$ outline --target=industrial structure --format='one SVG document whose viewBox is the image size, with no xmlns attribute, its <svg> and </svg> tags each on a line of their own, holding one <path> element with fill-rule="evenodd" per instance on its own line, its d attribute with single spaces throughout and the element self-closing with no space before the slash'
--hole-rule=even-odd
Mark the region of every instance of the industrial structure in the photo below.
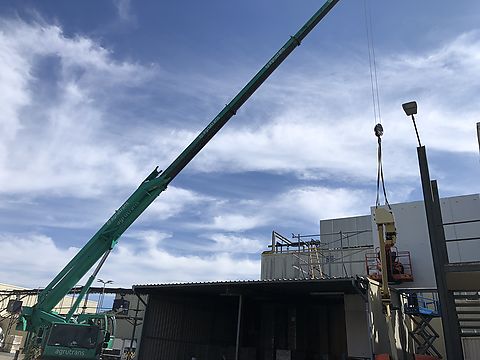
<svg viewBox="0 0 480 360">
<path fill-rule="evenodd" d="M 378 264 L 378 240 L 373 217 L 373 207 L 372 214 L 348 218 L 321 220 L 319 234 L 294 234 L 289 238 L 273 232 L 269 251 L 263 252 L 261 278 L 267 280 L 286 278 L 305 279 L 334 279 L 359 276 L 377 280 Z M 431 308 L 428 320 L 435 327 L 431 329 L 425 325 L 428 330 L 433 330 L 438 334 L 431 345 L 437 348 L 444 357 L 443 343 L 435 272 L 430 243 L 426 216 L 423 202 L 417 201 L 391 205 L 395 216 L 398 235 L 398 243 L 402 244 L 403 253 L 398 251 L 398 260 L 404 269 L 402 276 L 411 276 L 412 280 L 399 283 L 391 282 L 390 287 L 399 301 L 404 305 L 408 303 L 409 296 L 419 297 L 425 308 Z M 450 261 L 456 268 L 466 263 L 470 269 L 480 258 L 480 249 L 476 242 L 480 235 L 480 196 L 475 194 L 441 199 L 441 207 L 446 230 L 446 239 Z M 467 342 L 472 342 L 471 337 L 480 335 L 480 308 L 476 273 L 464 274 L 458 277 L 456 272 L 450 281 L 449 287 L 454 292 L 458 322 L 458 334 Z M 425 343 L 417 344 L 410 334 L 404 341 L 410 340 L 410 346 L 403 346 L 403 350 L 413 352 Z M 402 312 L 402 317 L 407 317 L 413 313 Z M 418 312 L 418 318 L 425 315 Z M 468 304 L 468 309 L 460 305 Z M 370 281 L 370 286 L 376 285 Z M 419 320 L 414 317 L 412 321 Z"/>
<path fill-rule="evenodd" d="M 91 286 L 78 312 L 88 314 L 109 313 L 115 316 L 116 328 L 109 357 L 104 355 L 104 359 L 129 359 L 133 358 L 140 339 L 145 311 L 146 297 L 136 296 L 130 288 L 96 287 Z M 25 349 L 25 342 L 28 336 L 27 332 L 16 330 L 16 325 L 23 306 L 32 306 L 37 303 L 38 295 L 42 289 L 28 289 L 0 283 L 0 355 L 2 352 L 15 354 L 21 350 Z M 55 312 L 62 316 L 66 316 L 77 299 L 82 289 L 81 287 L 75 287 L 59 303 L 55 308 Z"/>
<path fill-rule="evenodd" d="M 314 359 L 318 358 L 339 359 L 371 359 L 374 354 L 390 354 L 393 359 L 409 359 L 412 353 L 450 359 L 446 354 L 434 265 L 430 247 L 428 229 L 423 202 L 417 201 L 390 205 L 396 217 L 398 240 L 407 255 L 397 257 L 410 278 L 402 282 L 395 280 L 388 283 L 391 294 L 392 311 L 387 315 L 382 299 L 382 285 L 372 276 L 371 253 L 375 254 L 375 274 L 379 268 L 377 232 L 373 214 L 348 218 L 321 220 L 319 234 L 294 234 L 289 238 L 273 232 L 269 250 L 262 253 L 261 280 L 203 283 L 136 285 L 134 291 L 149 297 L 142 336 L 139 359 L 217 358 L 236 359 Z M 480 238 L 480 198 L 477 194 L 442 199 L 443 220 L 447 229 L 447 240 L 451 262 L 471 265 L 473 260 L 480 258 L 480 248 L 473 243 Z M 480 299 L 477 282 L 473 282 L 476 290 L 466 284 L 467 274 L 461 283 L 456 278 L 448 285 L 455 298 L 455 311 L 458 321 L 455 330 L 462 339 L 466 359 L 476 359 L 467 353 L 480 341 Z M 460 352 L 454 359 L 463 357 Z"/>
<path fill-rule="evenodd" d="M 339 0 L 327 0 L 324 4 L 275 54 L 172 163 L 163 172 L 156 167 L 130 196 L 43 290 L 39 292 L 37 302 L 32 306 L 21 306 L 16 330 L 28 332 L 25 349 L 25 359 L 30 360 L 38 358 L 49 359 L 61 359 L 66 358 L 92 360 L 103 358 L 112 350 L 116 325 L 114 313 L 106 312 L 90 314 L 77 312 L 80 306 L 106 260 L 121 236 L 166 188 L 174 179 L 233 116 L 315 27 L 329 12 Z M 93 271 L 65 316 L 59 314 L 54 310 L 60 300 L 70 292 L 85 275 L 95 266 Z"/>
<path fill-rule="evenodd" d="M 41 289 L 28 289 L 8 284 L 0 284 L 0 349 L 6 352 L 14 353 L 24 346 L 27 334 L 15 331 L 19 315 L 23 306 L 32 306 L 36 304 L 38 300 L 38 295 Z M 75 291 L 72 291 L 71 293 L 63 297 L 58 304 L 54 307 L 54 311 L 63 316 L 67 315 L 72 306 L 75 302 Z M 97 313 L 99 302 L 86 298 L 82 304 L 81 311 L 84 313 Z"/>
<path fill-rule="evenodd" d="M 417 201 L 391 205 L 396 221 L 398 241 L 410 256 L 399 258 L 414 280 L 400 283 L 390 283 L 394 311 L 387 317 L 381 300 L 381 284 L 371 277 L 370 256 L 379 246 L 373 214 L 353 217 L 321 220 L 319 234 L 293 234 L 287 237 L 272 231 L 272 238 L 267 250 L 262 253 L 261 278 L 255 281 L 238 281 L 203 283 L 138 285 L 132 289 L 92 288 L 92 293 L 113 293 L 117 300 L 116 307 L 125 305 L 126 311 L 117 312 L 118 321 L 125 320 L 129 325 L 118 326 L 115 348 L 120 359 L 134 352 L 138 359 L 223 359 L 288 359 L 341 358 L 371 359 L 374 354 L 388 353 L 395 359 L 408 359 L 411 353 L 426 354 L 447 359 L 432 255 L 430 249 L 428 228 L 423 202 Z M 451 262 L 472 267 L 472 262 L 480 257 L 480 249 L 474 244 L 480 233 L 480 194 L 441 198 L 442 219 L 445 224 L 447 244 Z M 462 340 L 465 359 L 476 359 L 472 354 L 480 338 L 480 298 L 478 290 L 467 284 L 468 277 L 455 277 L 456 272 L 450 272 L 454 275 L 449 285 L 453 292 L 459 333 Z"/>
<path fill-rule="evenodd" d="M 335 5 L 339 0 L 327 0 L 305 25 L 281 47 L 268 62 L 164 171 L 155 168 L 124 203 L 44 289 L 31 290 L 18 288 L 0 289 L 1 345 L 10 351 L 24 350 L 26 360 L 81 359 L 87 360 L 128 359 L 135 358 L 144 360 L 211 359 L 305 360 L 310 359 L 371 359 L 387 355 L 394 359 L 406 359 L 412 356 L 453 359 L 474 359 L 469 354 L 470 346 L 480 346 L 480 249 L 477 243 L 480 233 L 480 196 L 476 194 L 439 199 L 437 181 L 431 181 L 428 169 L 426 150 L 421 144 L 414 117 L 418 110 L 415 102 L 402 104 L 406 114 L 412 118 L 418 141 L 418 155 L 424 201 L 389 205 L 386 194 L 381 159 L 382 124 L 375 125 L 378 148 L 377 202 L 369 214 L 348 218 L 321 220 L 319 234 L 294 234 L 288 237 L 273 231 L 269 248 L 261 256 L 261 276 L 259 280 L 200 283 L 136 285 L 131 289 L 92 288 L 102 266 L 122 235 L 217 133 Z M 102 304 L 106 293 L 114 294 L 112 307 L 105 310 L 88 296 L 99 293 Z M 83 287 L 75 286 L 97 264 Z M 384 189 L 385 205 L 379 203 L 380 183 Z"/>
</svg>

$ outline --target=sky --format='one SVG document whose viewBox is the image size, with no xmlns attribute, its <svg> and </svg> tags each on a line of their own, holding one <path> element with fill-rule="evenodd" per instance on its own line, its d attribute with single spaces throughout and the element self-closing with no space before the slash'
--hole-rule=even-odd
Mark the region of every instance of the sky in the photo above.
<svg viewBox="0 0 480 360">
<path fill-rule="evenodd" d="M 259 279 L 261 251 L 268 250 L 272 229 L 285 235 L 318 233 L 319 220 L 368 214 L 376 199 L 376 140 L 372 129 L 379 119 L 384 127 L 383 148 L 385 180 L 390 203 L 422 199 L 413 126 L 400 107 L 405 101 L 418 101 L 417 122 L 422 142 L 427 147 L 431 177 L 438 180 L 441 197 L 478 193 L 479 153 L 475 125 L 480 119 L 480 29 L 478 23 L 479 1 L 420 1 L 341 0 L 313 31 L 215 137 L 123 235 L 98 277 L 115 281 L 113 286 L 169 282 Z M 0 282 L 29 287 L 45 287 L 157 165 L 164 170 L 174 159 L 321 5 L 322 1 L 251 0 L 239 1 L 147 0 L 61 1 L 5 0 L 0 3 L 0 211 Z M 371 19 L 381 117 L 374 118 L 368 50 L 366 19 Z"/>
</svg>

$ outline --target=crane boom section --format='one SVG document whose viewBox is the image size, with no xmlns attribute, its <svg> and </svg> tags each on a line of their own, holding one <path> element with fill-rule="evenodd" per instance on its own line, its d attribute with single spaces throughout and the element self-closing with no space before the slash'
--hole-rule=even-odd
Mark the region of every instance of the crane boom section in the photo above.
<svg viewBox="0 0 480 360">
<path fill-rule="evenodd" d="M 340 0 L 328 0 L 305 24 L 296 34 L 292 36 L 248 83 L 244 87 L 225 107 L 195 139 L 177 158 L 163 173 L 169 183 L 196 155 L 239 109 L 285 59 L 301 42 L 310 32 L 327 14 L 336 4 Z"/>
<path fill-rule="evenodd" d="M 28 330 L 34 331 L 41 325 L 49 322 L 51 317 L 47 315 L 58 303 L 80 280 L 104 254 L 115 246 L 119 238 L 140 215 L 213 137 L 285 59 L 340 0 L 327 0 L 324 4 L 305 24 L 295 35 L 290 38 L 262 68 L 173 162 L 162 172 L 155 169 L 142 183 L 139 187 L 111 217 L 78 253 L 40 294 L 37 305 L 24 312 Z"/>
<path fill-rule="evenodd" d="M 125 231 L 167 186 L 162 178 L 148 179 L 148 177 L 139 187 L 110 218 L 102 227 L 42 292 L 39 296 L 38 305 L 45 311 L 51 311 L 58 303 L 78 282 L 88 271 L 102 256 L 105 252 L 113 248 L 120 237 Z M 155 169 L 151 176 L 158 175 L 159 172 Z"/>
</svg>

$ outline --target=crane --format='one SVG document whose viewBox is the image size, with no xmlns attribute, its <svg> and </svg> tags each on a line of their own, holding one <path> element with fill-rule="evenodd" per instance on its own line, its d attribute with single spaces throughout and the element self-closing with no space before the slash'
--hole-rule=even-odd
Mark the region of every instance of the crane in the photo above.
<svg viewBox="0 0 480 360">
<path fill-rule="evenodd" d="M 327 0 L 324 4 L 274 55 L 242 89 L 164 171 L 155 168 L 132 194 L 43 290 L 39 295 L 37 303 L 31 307 L 23 307 L 16 329 L 29 332 L 29 347 L 38 349 L 41 359 L 99 359 L 102 349 L 110 338 L 110 329 L 107 325 L 108 319 L 101 314 L 91 316 L 75 314 L 81 302 L 102 266 L 122 235 L 143 212 L 167 187 L 170 183 L 230 119 L 250 97 L 326 15 L 340 0 Z M 52 311 L 61 300 L 90 270 L 98 262 L 97 266 L 86 282 L 76 300 L 65 317 Z"/>
</svg>

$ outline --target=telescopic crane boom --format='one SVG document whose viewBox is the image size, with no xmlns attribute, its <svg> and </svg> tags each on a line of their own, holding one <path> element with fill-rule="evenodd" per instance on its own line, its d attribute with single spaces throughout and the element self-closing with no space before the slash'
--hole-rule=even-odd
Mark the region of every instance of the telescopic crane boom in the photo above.
<svg viewBox="0 0 480 360">
<path fill-rule="evenodd" d="M 327 0 L 324 4 L 305 24 L 296 34 L 292 36 L 228 104 L 223 109 L 193 141 L 163 172 L 155 168 L 145 179 L 138 188 L 110 218 L 79 252 L 39 295 L 37 304 L 32 307 L 24 307 L 20 317 L 19 328 L 35 334 L 38 339 L 40 329 L 48 330 L 53 324 L 75 322 L 72 317 L 110 251 L 114 248 L 119 238 L 152 202 L 166 189 L 169 184 L 216 134 L 285 59 L 336 4 L 340 0 Z M 54 308 L 61 300 L 100 259 L 99 265 L 87 282 L 66 318 L 53 313 Z M 86 359 L 90 357 L 79 355 L 79 359 Z M 45 341 L 40 341 L 45 348 Z M 42 331 L 43 335 L 49 331 Z"/>
</svg>

